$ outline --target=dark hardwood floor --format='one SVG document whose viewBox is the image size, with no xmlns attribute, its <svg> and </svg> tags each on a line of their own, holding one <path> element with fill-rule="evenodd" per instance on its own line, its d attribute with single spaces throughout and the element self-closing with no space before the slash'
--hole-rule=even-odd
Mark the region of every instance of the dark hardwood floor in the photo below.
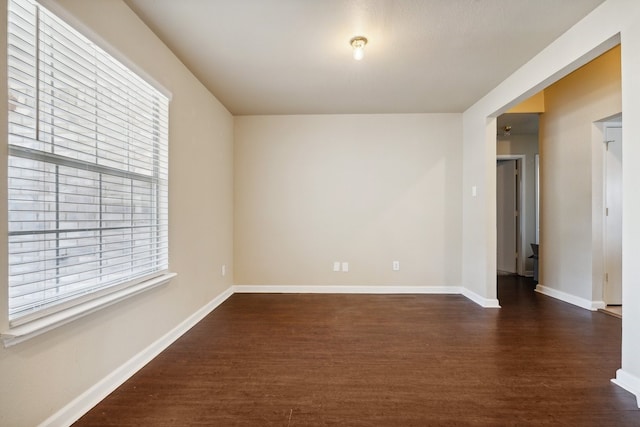
<svg viewBox="0 0 640 427">
<path fill-rule="evenodd" d="M 323 295 L 237 294 L 233 296 L 77 422 L 77 426 L 403 426 L 466 425 L 640 426 L 640 414 L 634 396 L 609 382 L 620 365 L 621 320 L 601 313 L 584 310 L 534 292 L 531 280 L 504 276 L 498 278 L 501 309 L 483 309 L 460 295 Z"/>
</svg>

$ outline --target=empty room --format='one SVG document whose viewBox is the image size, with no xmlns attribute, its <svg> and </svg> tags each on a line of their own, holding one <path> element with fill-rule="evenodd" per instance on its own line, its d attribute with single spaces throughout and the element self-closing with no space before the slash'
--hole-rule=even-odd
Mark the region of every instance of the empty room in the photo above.
<svg viewBox="0 0 640 427">
<path fill-rule="evenodd" d="M 640 157 L 640 2 L 630 0 L 2 0 L 3 130 L 5 141 L 0 147 L 0 426 L 358 425 L 362 426 L 433 425 L 640 425 L 640 276 L 634 269 L 640 254 Z M 514 230 L 509 251 L 504 250 L 505 211 Z M 513 186 L 514 209 L 504 207 L 504 186 Z M 509 162 L 516 180 L 506 180 L 497 162 Z"/>
</svg>

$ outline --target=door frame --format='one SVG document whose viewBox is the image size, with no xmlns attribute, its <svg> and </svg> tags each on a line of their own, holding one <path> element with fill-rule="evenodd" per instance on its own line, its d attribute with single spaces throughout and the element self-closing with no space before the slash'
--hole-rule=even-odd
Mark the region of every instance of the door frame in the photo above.
<svg viewBox="0 0 640 427">
<path fill-rule="evenodd" d="M 606 212 L 607 206 L 607 160 L 606 153 L 608 148 L 606 138 L 607 129 L 614 128 L 623 128 L 621 113 L 619 116 L 613 116 L 621 121 L 615 121 L 610 118 L 606 121 L 602 123 L 602 206 L 602 263 L 603 267 L 602 282 L 602 300 L 606 306 L 608 303 L 606 295 L 608 283 L 605 277 L 606 273 L 607 259 L 607 216 Z M 624 164 L 624 151 L 622 154 L 622 161 Z M 624 199 L 624 194 L 621 194 L 621 199 Z M 619 243 L 622 247 L 622 242 Z"/>
<path fill-rule="evenodd" d="M 518 222 L 517 244 L 518 255 L 516 265 L 517 274 L 521 276 L 525 276 L 527 272 L 525 270 L 525 255 L 527 252 L 526 245 L 526 241 L 524 238 L 524 233 L 526 229 L 526 211 L 525 207 L 526 193 L 526 155 L 522 154 L 510 154 L 508 155 L 496 155 L 496 161 L 503 160 L 516 160 L 518 171 L 517 177 L 518 195 L 517 209 L 518 209 Z"/>
</svg>

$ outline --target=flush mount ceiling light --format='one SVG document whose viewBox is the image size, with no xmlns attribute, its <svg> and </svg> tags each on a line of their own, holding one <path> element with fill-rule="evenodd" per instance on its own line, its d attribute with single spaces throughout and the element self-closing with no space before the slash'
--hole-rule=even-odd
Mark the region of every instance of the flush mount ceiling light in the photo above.
<svg viewBox="0 0 640 427">
<path fill-rule="evenodd" d="M 368 41 L 365 37 L 361 36 L 357 36 L 350 39 L 350 43 L 353 48 L 353 58 L 356 60 L 361 60 L 364 55 L 364 48 Z"/>
</svg>

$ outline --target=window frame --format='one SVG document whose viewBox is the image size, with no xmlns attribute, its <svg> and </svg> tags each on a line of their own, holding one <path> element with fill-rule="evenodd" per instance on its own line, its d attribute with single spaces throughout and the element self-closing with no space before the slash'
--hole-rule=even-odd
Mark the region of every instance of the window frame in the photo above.
<svg viewBox="0 0 640 427">
<path fill-rule="evenodd" d="M 155 271 L 150 274 L 102 288 L 95 289 L 91 293 L 83 295 L 51 305 L 46 305 L 41 309 L 12 318 L 7 311 L 10 329 L 0 334 L 6 348 L 25 340 L 117 302 L 169 282 L 177 274 L 168 272 L 168 245 L 169 238 L 168 234 L 164 240 L 167 246 L 166 262 L 167 268 Z M 169 104 L 171 100 L 171 94 L 132 63 L 120 54 L 114 54 L 115 50 L 73 18 L 54 2 L 40 0 L 34 4 L 40 9 L 44 8 L 55 17 L 85 38 L 108 56 L 126 67 L 167 99 L 166 121 L 168 127 L 169 117 Z M 17 157 L 38 158 L 51 163 L 85 167 L 85 163 L 52 154 L 35 154 L 27 148 L 7 146 L 7 160 L 12 156 Z M 114 173 L 114 169 L 95 164 L 89 168 L 97 172 Z M 168 232 L 168 177 L 166 185 L 166 231 Z M 125 172 L 128 178 L 136 174 L 129 172 Z M 7 281 L 7 296 L 10 289 Z M 159 202 L 157 199 L 154 206 L 158 207 Z M 168 130 L 166 147 L 168 151 Z M 36 28 L 36 38 L 40 37 Z M 143 180 L 147 177 L 137 176 Z M 167 152 L 166 161 L 169 157 Z"/>
</svg>

